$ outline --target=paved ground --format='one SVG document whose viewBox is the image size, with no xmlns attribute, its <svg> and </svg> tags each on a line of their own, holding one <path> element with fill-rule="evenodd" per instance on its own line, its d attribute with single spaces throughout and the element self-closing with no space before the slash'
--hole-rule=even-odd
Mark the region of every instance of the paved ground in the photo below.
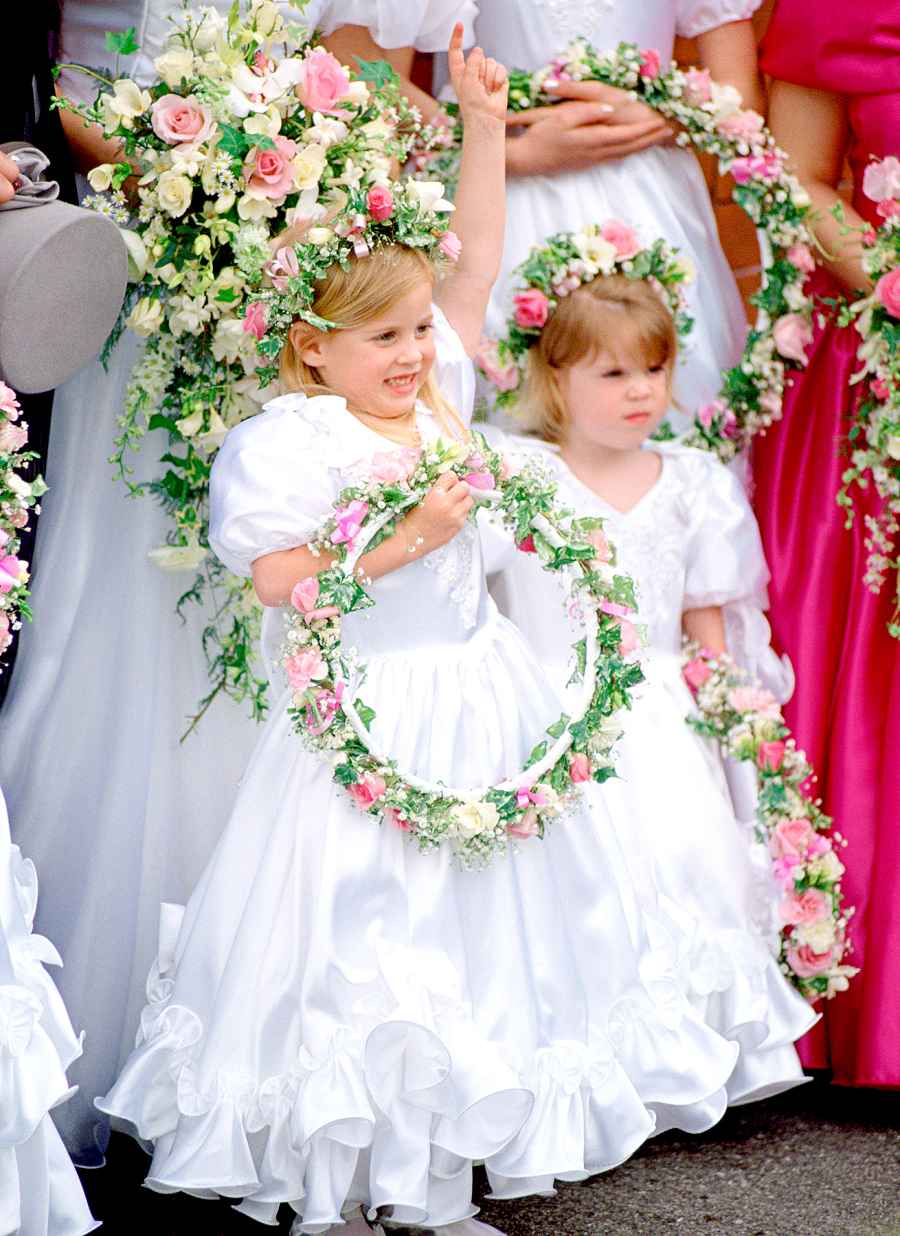
<svg viewBox="0 0 900 1236">
<path fill-rule="evenodd" d="M 485 1205 L 481 1215 L 511 1236 L 900 1236 L 900 1093 L 843 1090 L 817 1081 L 778 1099 L 730 1112 L 717 1128 L 701 1138 L 670 1134 L 648 1143 L 625 1167 L 580 1185 L 564 1186 L 556 1199 Z M 139 1185 L 148 1160 L 128 1139 L 114 1137 L 106 1169 L 82 1174 L 96 1216 L 105 1220 L 100 1236 L 131 1236 L 142 1229 L 159 1236 L 265 1236 L 267 1229 L 231 1212 L 227 1204 L 151 1194 Z"/>
</svg>

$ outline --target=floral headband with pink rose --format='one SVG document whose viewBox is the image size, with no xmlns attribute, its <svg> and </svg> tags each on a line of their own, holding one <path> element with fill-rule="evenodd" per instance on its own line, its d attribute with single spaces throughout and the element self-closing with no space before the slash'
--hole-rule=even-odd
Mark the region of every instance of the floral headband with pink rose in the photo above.
<svg viewBox="0 0 900 1236">
<path fill-rule="evenodd" d="M 667 246 L 661 238 L 643 248 L 634 229 L 620 220 L 611 219 L 601 224 L 591 224 L 576 232 L 555 233 L 543 245 L 534 247 L 525 261 L 513 272 L 519 283 L 513 295 L 513 313 L 508 320 L 506 336 L 497 341 L 484 340 L 477 356 L 479 367 L 497 391 L 496 405 L 512 409 L 525 375 L 528 354 L 561 299 L 601 275 L 620 274 L 635 280 L 646 280 L 655 288 L 673 316 L 678 337 L 687 337 L 694 323 L 685 308 L 683 289 L 694 277 L 693 265 Z"/>
<path fill-rule="evenodd" d="M 455 207 L 445 197 L 442 183 L 409 180 L 360 189 L 350 194 L 341 212 L 326 225 L 308 227 L 302 242 L 284 246 L 252 272 L 260 287 L 251 295 L 243 321 L 244 331 L 254 336 L 263 363 L 255 372 L 262 387 L 277 379 L 277 362 L 293 322 L 300 318 L 323 332 L 338 326 L 313 312 L 317 286 L 335 264 L 347 269 L 353 260 L 363 259 L 377 249 L 397 245 L 418 250 L 431 259 L 440 255 L 455 262 L 461 253 L 460 239 L 447 226 L 447 216 Z"/>
</svg>

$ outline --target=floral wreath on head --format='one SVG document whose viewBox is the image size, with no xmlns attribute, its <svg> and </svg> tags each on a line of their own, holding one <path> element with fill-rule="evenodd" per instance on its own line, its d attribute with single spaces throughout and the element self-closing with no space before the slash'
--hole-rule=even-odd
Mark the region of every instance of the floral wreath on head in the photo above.
<svg viewBox="0 0 900 1236">
<path fill-rule="evenodd" d="M 620 220 L 612 219 L 600 224 L 591 224 L 575 232 L 562 232 L 551 237 L 544 245 L 534 247 L 525 262 L 515 270 L 519 285 L 512 298 L 513 310 L 503 339 L 483 343 L 477 358 L 479 366 L 497 390 L 497 406 L 510 408 L 517 402 L 519 389 L 527 371 L 527 357 L 560 300 L 600 276 L 619 274 L 633 280 L 648 280 L 671 312 L 679 338 L 689 334 L 694 321 L 686 311 L 682 287 L 693 278 L 693 269 L 659 238 L 649 247 L 641 247 L 636 231 Z"/>
<path fill-rule="evenodd" d="M 256 337 L 258 351 L 264 362 L 256 371 L 260 385 L 265 386 L 278 378 L 277 360 L 286 343 L 292 323 L 299 318 L 321 331 L 337 329 L 337 324 L 319 316 L 313 310 L 318 285 L 334 264 L 348 269 L 353 260 L 362 260 L 378 249 L 398 245 L 420 251 L 431 259 L 440 255 L 455 261 L 461 252 L 460 240 L 446 225 L 447 216 L 455 207 L 445 197 L 441 182 L 408 182 L 378 185 L 350 194 L 340 213 L 327 225 L 310 226 L 301 242 L 280 247 L 259 273 L 268 277 L 269 286 L 252 294 L 244 320 L 244 331 Z"/>
<path fill-rule="evenodd" d="M 285 641 L 280 662 L 293 694 L 289 713 L 302 742 L 331 761 L 333 778 L 373 820 L 402 830 L 425 852 L 447 845 L 464 866 L 481 867 L 508 850 L 510 843 L 545 836 L 545 830 L 588 781 L 602 782 L 614 775 L 612 750 L 622 731 L 616 714 L 630 705 L 631 689 L 644 678 L 632 655 L 640 642 L 633 623 L 635 604 L 632 580 L 615 570 L 615 555 L 597 518 L 577 518 L 557 504 L 555 483 L 535 464 L 512 474 L 503 458 L 476 432 L 467 442 L 436 441 L 421 452 L 406 450 L 373 456 L 366 473 L 345 488 L 309 548 L 336 558 L 332 566 L 296 585 L 285 613 Z M 494 504 L 521 552 L 537 554 L 544 569 L 567 575 L 571 613 L 583 619 L 585 634 L 574 646 L 576 699 L 571 712 L 549 725 L 518 774 L 491 786 L 458 789 L 402 772 L 369 732 L 376 714 L 355 695 L 366 670 L 355 652 L 342 647 L 342 616 L 374 605 L 357 566 L 362 555 L 396 532 L 397 524 L 447 470 L 465 480 L 479 499 Z"/>
<path fill-rule="evenodd" d="M 580 37 L 549 63 L 534 72 L 510 71 L 509 109 L 514 112 L 560 102 L 560 97 L 545 90 L 550 81 L 596 81 L 622 89 L 682 127 L 675 142 L 717 158 L 719 171 L 734 181 L 732 197 L 756 226 L 762 262 L 762 288 L 749 299 L 758 310 L 739 363 L 725 372 L 719 398 L 695 412 L 694 424 L 683 440 L 689 445 L 713 452 L 726 462 L 780 418 L 786 382 L 807 363 L 806 351 L 812 340 L 813 303 L 803 286 L 815 267 L 813 239 L 809 230 L 810 200 L 759 114 L 742 106 L 738 90 L 715 82 L 707 69 L 682 69 L 675 62 L 664 63 L 657 50 L 623 42 L 613 49 L 599 50 Z M 451 151 L 458 148 L 462 126 L 451 117 L 442 129 L 429 129 L 430 147 L 416 151 L 415 166 L 432 174 L 439 168 L 452 184 L 455 174 Z"/>
</svg>

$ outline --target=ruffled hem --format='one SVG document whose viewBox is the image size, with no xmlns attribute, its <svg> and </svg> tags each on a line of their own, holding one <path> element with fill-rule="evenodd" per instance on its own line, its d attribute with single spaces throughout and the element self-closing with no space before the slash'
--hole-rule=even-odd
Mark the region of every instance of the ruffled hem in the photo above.
<svg viewBox="0 0 900 1236">
<path fill-rule="evenodd" d="M 0 1236 L 84 1236 L 102 1226 L 90 1214 L 78 1177 L 59 1135 L 49 1116 L 45 1116 L 29 1138 L 12 1148 L 0 1149 Z"/>
<path fill-rule="evenodd" d="M 175 979 L 157 966 L 151 974 L 139 1043 L 113 1089 L 95 1104 L 119 1127 L 156 1146 L 146 1184 L 155 1191 L 243 1199 L 237 1209 L 264 1224 L 274 1224 L 279 1205 L 287 1202 L 301 1217 L 299 1232 L 324 1233 L 348 1208 L 361 1204 L 373 1215 L 388 1207 L 395 1222 L 434 1228 L 471 1216 L 472 1163 L 485 1162 L 495 1197 L 552 1192 L 554 1179 L 579 1180 L 622 1164 L 658 1127 L 657 1109 L 666 1114 L 667 1127 L 706 1129 L 725 1111 L 725 1084 L 735 1065 L 738 1048 L 715 1037 L 692 1015 L 670 978 L 647 976 L 612 1005 L 606 1029 L 593 1028 L 589 1042 L 559 1040 L 523 1059 L 517 1046 L 490 1042 L 462 1005 L 433 1003 L 422 991 L 392 1014 L 373 1009 L 360 1024 L 336 1027 L 327 1050 L 315 1057 L 303 1046 L 288 1071 L 260 1078 L 239 1070 L 202 1071 L 207 1032 L 197 1012 L 174 1001 Z M 173 956 L 169 943 L 160 956 Z"/>
</svg>

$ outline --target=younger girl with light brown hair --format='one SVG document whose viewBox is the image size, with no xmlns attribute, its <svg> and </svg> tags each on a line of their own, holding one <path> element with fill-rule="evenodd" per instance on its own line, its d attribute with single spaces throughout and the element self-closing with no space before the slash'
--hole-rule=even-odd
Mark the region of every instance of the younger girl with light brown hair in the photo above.
<svg viewBox="0 0 900 1236">
<path fill-rule="evenodd" d="M 614 221 L 579 234 L 558 236 L 528 259 L 531 284 L 517 291 L 508 336 L 486 365 L 538 438 L 505 438 L 505 451 L 545 470 L 558 486 L 560 501 L 579 516 L 601 517 L 614 565 L 637 584 L 637 611 L 622 620 L 635 642 L 646 636 L 642 659 L 646 679 L 634 709 L 624 715 L 614 780 L 608 784 L 607 804 L 615 820 L 624 821 L 623 841 L 634 871 L 648 854 L 670 930 L 679 935 L 680 980 L 706 1023 L 740 1046 L 740 1057 L 726 1087 L 732 1104 L 763 1097 L 804 1081 L 793 1043 L 817 1018 L 782 975 L 768 947 L 775 892 L 767 878 L 769 859 L 753 847 L 752 832 L 737 819 L 718 756 L 685 722 L 693 703 L 681 673 L 684 634 L 714 652 L 729 650 L 739 664 L 765 679 L 780 697 L 791 691 L 791 671 L 770 652 L 764 608 L 767 573 L 754 520 L 742 488 L 726 467 L 705 452 L 651 438 L 669 409 L 679 334 L 688 330 L 678 289 L 684 273 L 660 242 L 642 253 L 632 230 Z M 546 669 L 561 684 L 569 675 L 572 644 L 580 634 L 551 574 L 537 570 L 533 558 L 510 550 L 491 524 L 483 530 L 499 606 L 521 629 Z"/>
</svg>

